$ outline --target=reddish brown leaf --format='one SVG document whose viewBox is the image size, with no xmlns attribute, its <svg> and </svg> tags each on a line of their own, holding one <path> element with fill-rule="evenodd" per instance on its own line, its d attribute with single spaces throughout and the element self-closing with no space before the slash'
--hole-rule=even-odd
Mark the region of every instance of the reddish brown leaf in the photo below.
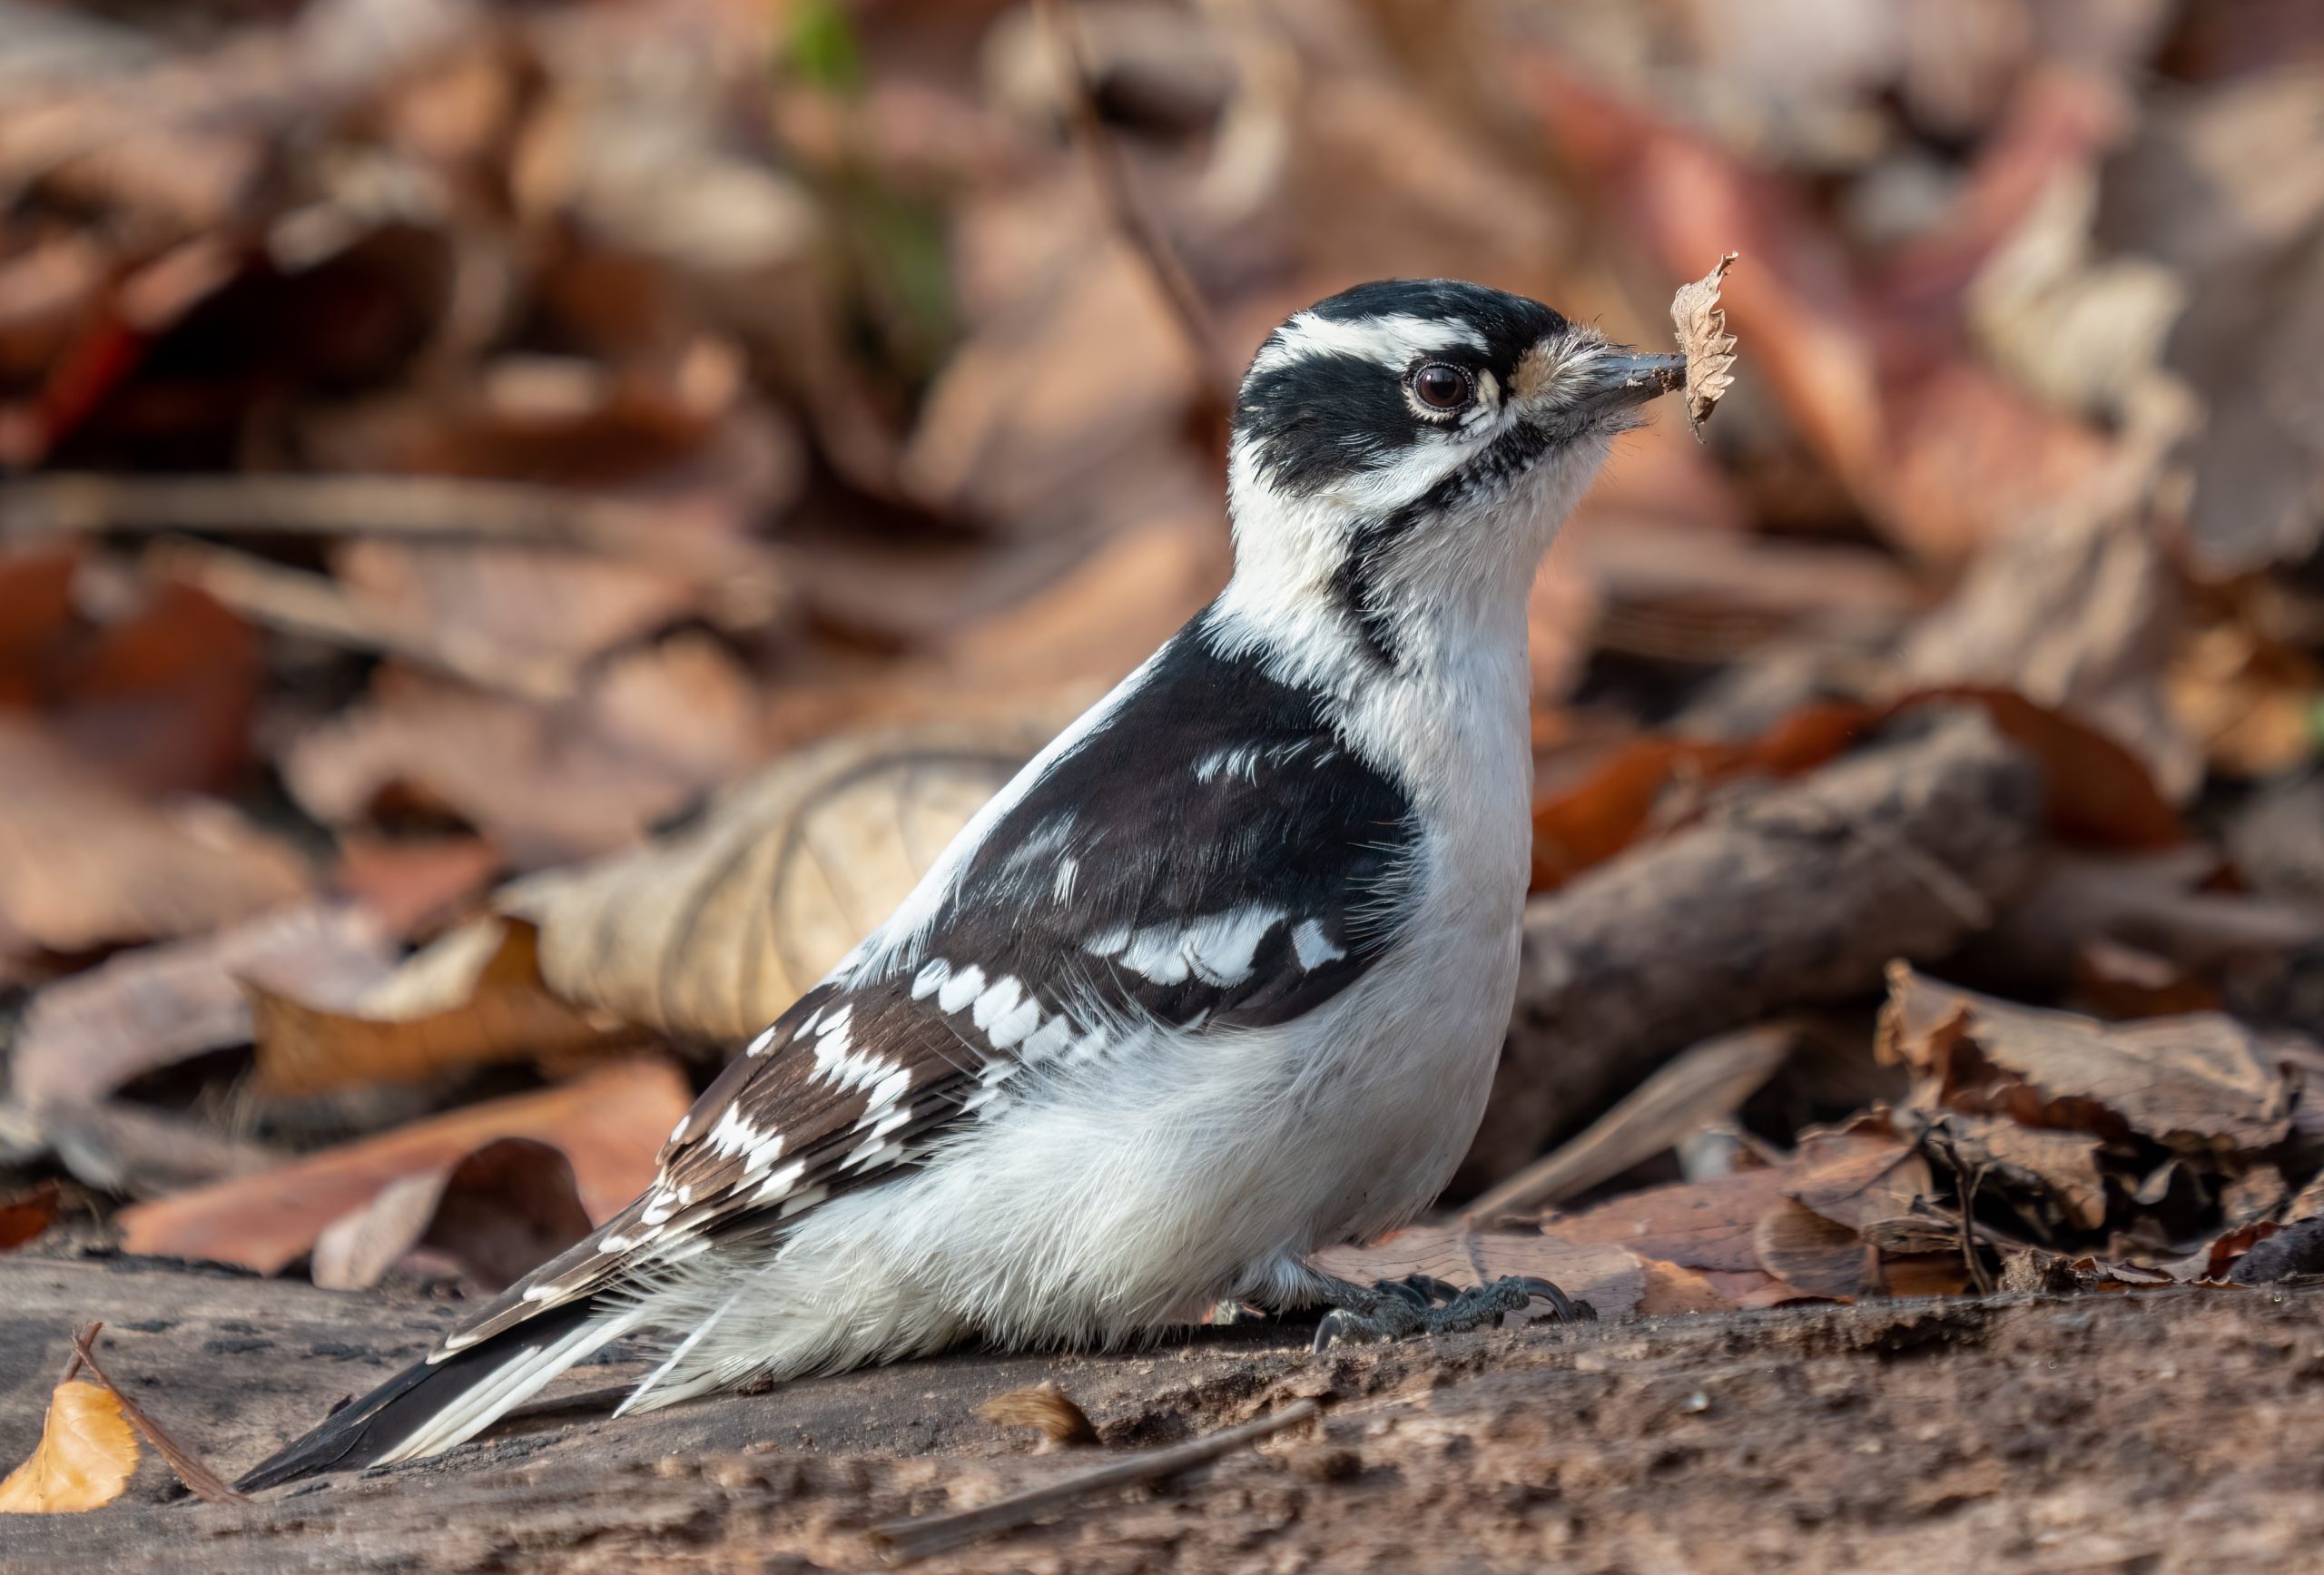
<svg viewBox="0 0 2324 1575">
<path fill-rule="evenodd" d="M 313 1245 L 313 1283 L 332 1289 L 367 1289 L 409 1255 L 440 1255 L 479 1292 L 495 1294 L 587 1234 L 591 1222 L 576 1194 L 573 1166 L 559 1149 L 536 1139 L 513 1136 L 490 1141 L 446 1167 L 392 1182 L 365 1205 L 325 1226 Z"/>
<path fill-rule="evenodd" d="M 1786 1203 L 1787 1173 L 1778 1167 L 1748 1169 L 1709 1181 L 1668 1185 L 1621 1196 L 1577 1213 L 1547 1216 L 1543 1229 L 1568 1242 L 1617 1245 L 1642 1256 L 1663 1259 L 1698 1272 L 1758 1272 L 1761 1267 L 1753 1241 L 1753 1232 L 1762 1215 Z"/>
<path fill-rule="evenodd" d="M 285 1165 L 125 1210 L 118 1216 L 125 1251 L 240 1264 L 271 1275 L 309 1251 L 326 1226 L 403 1177 L 440 1170 L 497 1137 L 526 1137 L 551 1145 L 570 1159 L 582 1202 L 594 1223 L 607 1218 L 651 1181 L 659 1147 L 692 1100 L 684 1080 L 664 1062 L 642 1060 L 619 1065 L 555 1088 L 465 1107 L 374 1137 L 306 1156 Z"/>
<path fill-rule="evenodd" d="M 52 1178 L 5 1199 L 0 1199 L 0 1252 L 11 1250 L 35 1240 L 53 1224 L 58 1208 L 59 1185 Z"/>
</svg>

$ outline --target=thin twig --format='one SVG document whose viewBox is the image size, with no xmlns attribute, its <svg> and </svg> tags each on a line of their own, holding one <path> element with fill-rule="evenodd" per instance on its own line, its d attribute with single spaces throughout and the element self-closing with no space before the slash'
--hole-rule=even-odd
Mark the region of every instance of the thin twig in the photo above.
<svg viewBox="0 0 2324 1575">
<path fill-rule="evenodd" d="M 1197 369 L 1200 399 L 1206 413 L 1222 418 L 1226 412 L 1219 390 L 1229 383 L 1216 355 L 1216 337 L 1200 294 L 1180 260 L 1138 204 L 1130 188 L 1126 162 L 1103 121 L 1093 92 L 1070 0 L 1037 0 L 1036 10 L 1065 68 L 1065 90 L 1075 138 L 1090 167 L 1111 224 L 1139 260 L 1179 329 Z"/>
<path fill-rule="evenodd" d="M 672 525 L 663 513 L 642 504 L 516 483 L 422 477 L 230 475 L 128 477 L 60 473 L 0 485 L 0 540 L 54 535 L 198 531 L 276 536 L 376 536 L 554 545 L 661 568 L 717 592 L 723 620 L 736 627 L 771 615 L 779 605 L 783 577 L 776 556 L 756 542 Z"/>
<path fill-rule="evenodd" d="M 1053 1483 L 1012 1494 L 975 1509 L 893 1521 L 872 1528 L 869 1535 L 888 1563 L 904 1564 L 994 1532 L 1013 1529 L 1108 1490 L 1157 1481 L 1209 1462 L 1313 1418 L 1320 1411 L 1316 1401 L 1302 1398 L 1268 1415 L 1177 1445 L 1144 1452 Z"/>
<path fill-rule="evenodd" d="M 164 1459 L 190 1491 L 211 1503 L 249 1502 L 247 1497 L 235 1490 L 180 1445 L 148 1415 L 104 1373 L 92 1351 L 94 1340 L 102 1326 L 100 1323 L 75 1335 L 74 1347 L 78 1362 L 85 1363 L 99 1383 L 112 1393 L 125 1418 Z"/>
<path fill-rule="evenodd" d="M 1775 1022 L 1714 1038 L 1693 1047 L 1659 1069 L 1581 1133 L 1478 1197 L 1462 1216 L 1464 1230 L 1486 1227 L 1505 1216 L 1559 1203 L 1665 1151 L 1705 1126 L 1728 1116 L 1771 1078 L 1791 1052 L 1797 1035 L 1791 1025 Z"/>
</svg>

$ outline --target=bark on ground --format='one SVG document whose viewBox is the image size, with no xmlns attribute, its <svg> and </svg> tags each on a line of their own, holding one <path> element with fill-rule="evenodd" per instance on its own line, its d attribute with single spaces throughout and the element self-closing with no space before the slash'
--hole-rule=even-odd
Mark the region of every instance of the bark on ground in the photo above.
<svg viewBox="0 0 2324 1575">
<path fill-rule="evenodd" d="M 865 1526 L 959 1506 L 1319 1396 L 1324 1420 L 1157 1489 L 1101 1493 L 1050 1523 L 926 1561 L 919 1569 L 969 1571 L 1320 1570 L 2179 1570 L 2265 1560 L 2299 1568 L 2324 1534 L 2324 1298 L 2310 1291 L 2181 1290 L 2068 1298 L 1868 1304 L 1494 1333 L 1309 1357 L 1301 1330 L 1265 1327 L 1206 1333 L 1140 1354 L 1060 1357 L 973 1354 L 715 1400 L 625 1422 L 574 1412 L 536 1417 L 440 1460 L 287 1490 L 247 1507 L 177 1502 L 164 1468 L 149 1458 L 124 1501 L 85 1516 L 15 1519 L 0 1528 L 0 1567 L 9 1570 L 803 1570 L 876 1568 Z M 0 1454 L 28 1450 L 75 1319 L 108 1321 L 107 1365 L 166 1426 L 229 1474 L 421 1350 L 452 1309 L 138 1262 L 0 1262 Z M 1062 1385 L 1098 1423 L 1099 1448 L 1043 1454 L 974 1415 L 990 1395 L 1048 1377 Z M 576 1375 L 581 1387 L 618 1381 L 620 1365 Z"/>
</svg>

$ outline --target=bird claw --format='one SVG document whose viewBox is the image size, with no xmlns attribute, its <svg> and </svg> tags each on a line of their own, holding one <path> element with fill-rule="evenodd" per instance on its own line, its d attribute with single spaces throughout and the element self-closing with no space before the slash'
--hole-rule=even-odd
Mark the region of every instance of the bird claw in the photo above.
<svg viewBox="0 0 2324 1575">
<path fill-rule="evenodd" d="M 1368 1343 L 1412 1336 L 1463 1332 L 1489 1324 L 1499 1328 L 1507 1314 L 1523 1309 L 1538 1299 L 1549 1303 L 1557 1322 L 1595 1321 L 1596 1314 L 1587 1302 L 1577 1302 L 1552 1283 L 1536 1276 L 1506 1276 L 1485 1285 L 1459 1289 L 1423 1274 L 1379 1283 L 1362 1294 L 1362 1303 L 1333 1307 L 1318 1324 L 1311 1350 L 1319 1353 L 1343 1343 Z"/>
</svg>

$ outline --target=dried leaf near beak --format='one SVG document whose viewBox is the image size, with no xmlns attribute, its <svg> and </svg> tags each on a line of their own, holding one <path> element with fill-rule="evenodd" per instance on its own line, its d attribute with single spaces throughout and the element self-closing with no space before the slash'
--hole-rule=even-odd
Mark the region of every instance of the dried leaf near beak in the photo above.
<svg viewBox="0 0 2324 1575">
<path fill-rule="evenodd" d="M 1701 438 L 1701 425 L 1732 384 L 1737 346 L 1736 336 L 1727 331 L 1725 312 L 1718 297 L 1725 274 L 1740 254 L 1729 251 L 1700 280 L 1681 287 L 1672 299 L 1671 312 L 1679 347 L 1687 360 L 1686 411 L 1699 442 Z"/>
</svg>

